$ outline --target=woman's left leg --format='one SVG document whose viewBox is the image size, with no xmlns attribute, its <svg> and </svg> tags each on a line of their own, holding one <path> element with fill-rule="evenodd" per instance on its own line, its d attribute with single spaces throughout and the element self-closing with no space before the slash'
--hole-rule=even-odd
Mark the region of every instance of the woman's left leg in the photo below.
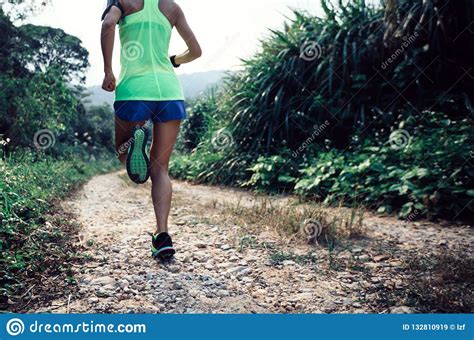
<svg viewBox="0 0 474 340">
<path fill-rule="evenodd" d="M 168 233 L 168 220 L 171 208 L 172 194 L 172 184 L 169 175 L 169 166 L 170 158 L 174 148 L 180 128 L 181 121 L 172 121 L 164 123 L 155 123 L 153 131 L 153 142 L 150 157 L 151 165 L 150 174 L 152 182 L 152 195 L 157 224 L 156 234 Z"/>
</svg>

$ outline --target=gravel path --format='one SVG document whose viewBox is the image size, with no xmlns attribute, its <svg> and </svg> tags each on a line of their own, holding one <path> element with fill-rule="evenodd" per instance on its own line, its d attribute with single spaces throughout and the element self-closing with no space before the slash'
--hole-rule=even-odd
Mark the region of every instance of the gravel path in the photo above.
<svg viewBox="0 0 474 340">
<path fill-rule="evenodd" d="M 150 258 L 150 232 L 153 231 L 154 217 L 148 186 L 137 187 L 126 182 L 124 172 L 95 177 L 63 207 L 67 210 L 73 212 L 82 226 L 79 238 L 89 257 L 87 264 L 75 266 L 78 289 L 77 293 L 37 310 L 59 313 L 295 313 L 385 313 L 417 312 L 416 308 L 404 306 L 406 301 L 381 303 L 381 298 L 389 293 L 403 292 L 409 285 L 406 267 L 411 254 L 428 254 L 435 249 L 454 249 L 465 256 L 472 257 L 473 234 L 471 228 L 460 226 L 444 226 L 428 223 L 405 223 L 392 218 L 366 216 L 364 222 L 365 236 L 349 241 L 334 254 L 321 247 L 310 246 L 298 241 L 285 242 L 270 226 L 261 229 L 246 225 L 235 225 L 228 217 L 231 205 L 240 209 L 252 209 L 259 198 L 245 192 L 174 182 L 174 206 L 171 219 L 171 231 L 178 251 L 175 261 L 164 266 Z M 287 200 L 274 198 L 277 204 L 288 204 Z"/>
</svg>

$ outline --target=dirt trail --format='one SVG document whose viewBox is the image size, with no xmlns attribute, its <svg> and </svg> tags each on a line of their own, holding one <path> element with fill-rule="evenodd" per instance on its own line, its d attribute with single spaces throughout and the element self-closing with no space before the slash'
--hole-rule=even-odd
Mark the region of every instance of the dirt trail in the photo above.
<svg viewBox="0 0 474 340">
<path fill-rule="evenodd" d="M 446 250 L 454 247 L 465 256 L 471 256 L 473 234 L 471 228 L 454 226 L 449 227 L 426 223 L 404 223 L 395 219 L 369 216 L 365 219 L 365 237 L 352 241 L 335 255 L 329 254 L 327 249 L 296 243 L 288 244 L 270 228 L 255 232 L 256 228 L 235 225 L 221 216 L 224 205 L 237 205 L 244 209 L 251 209 L 258 198 L 246 192 L 202 186 L 195 186 L 179 182 L 174 183 L 175 197 L 171 220 L 171 229 L 178 251 L 175 262 L 164 266 L 150 258 L 150 233 L 154 229 L 154 216 L 152 203 L 149 197 L 150 185 L 138 187 L 130 184 L 122 172 L 95 177 L 63 207 L 75 214 L 82 227 L 79 237 L 91 259 L 84 265 L 77 265 L 75 269 L 79 288 L 77 294 L 55 301 L 37 311 L 103 313 L 339 313 L 395 312 L 416 311 L 399 304 L 385 305 L 379 301 L 382 294 L 401 292 L 407 289 L 408 273 L 401 269 L 413 252 L 426 254 L 440 247 Z M 337 257 L 331 261 L 339 266 L 339 270 L 328 270 L 332 255 Z"/>
</svg>

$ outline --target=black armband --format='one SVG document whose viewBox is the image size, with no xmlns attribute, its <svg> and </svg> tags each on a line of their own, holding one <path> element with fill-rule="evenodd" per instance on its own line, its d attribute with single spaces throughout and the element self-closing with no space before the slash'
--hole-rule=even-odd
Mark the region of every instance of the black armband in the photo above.
<svg viewBox="0 0 474 340">
<path fill-rule="evenodd" d="M 175 60 L 176 56 L 176 55 L 170 57 L 171 62 L 175 68 L 177 68 L 181 66 L 180 64 L 177 64 Z"/>
<path fill-rule="evenodd" d="M 106 16 L 110 10 L 113 6 L 117 7 L 121 12 L 123 18 L 124 12 L 124 10 L 119 0 L 108 0 L 107 2 L 107 6 L 102 16 L 102 19 L 100 20 L 104 20 Z"/>
</svg>

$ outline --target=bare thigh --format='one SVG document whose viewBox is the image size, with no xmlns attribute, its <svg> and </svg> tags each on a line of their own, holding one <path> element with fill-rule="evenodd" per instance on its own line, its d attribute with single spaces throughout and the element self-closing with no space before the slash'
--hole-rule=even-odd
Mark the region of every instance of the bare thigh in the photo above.
<svg viewBox="0 0 474 340">
<path fill-rule="evenodd" d="M 152 175 L 161 172 L 168 172 L 170 158 L 174 148 L 180 129 L 181 121 L 172 121 L 165 123 L 158 123 L 154 124 L 153 135 L 153 141 L 150 158 L 151 162 L 151 169 Z"/>
</svg>

